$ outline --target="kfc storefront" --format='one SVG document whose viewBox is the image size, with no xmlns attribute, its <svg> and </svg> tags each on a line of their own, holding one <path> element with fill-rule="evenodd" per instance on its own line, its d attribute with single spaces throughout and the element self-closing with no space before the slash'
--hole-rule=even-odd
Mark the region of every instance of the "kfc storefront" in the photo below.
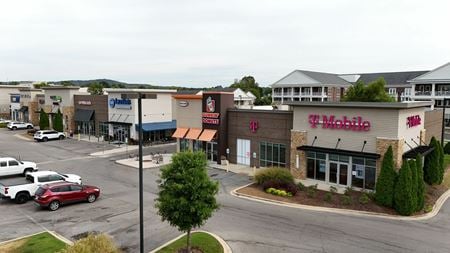
<svg viewBox="0 0 450 253">
<path fill-rule="evenodd" d="M 332 103 L 298 102 L 291 104 L 293 112 L 293 128 L 291 132 L 291 146 L 290 165 L 291 171 L 296 178 L 326 183 L 332 185 L 374 190 L 376 179 L 379 172 L 383 156 L 389 146 L 393 147 L 395 164 L 398 169 L 404 159 L 410 159 L 415 158 L 417 154 L 426 155 L 431 151 L 425 142 L 427 132 L 424 126 L 425 113 L 430 102 L 380 103 L 348 102 Z"/>
</svg>

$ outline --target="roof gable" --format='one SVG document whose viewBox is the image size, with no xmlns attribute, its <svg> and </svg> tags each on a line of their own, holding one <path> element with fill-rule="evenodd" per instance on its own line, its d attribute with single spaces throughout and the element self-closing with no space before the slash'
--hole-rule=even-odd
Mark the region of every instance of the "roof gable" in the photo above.
<svg viewBox="0 0 450 253">
<path fill-rule="evenodd" d="M 410 81 L 410 82 L 435 81 L 450 81 L 450 62 L 446 64 L 428 72 L 417 77 L 411 80 Z"/>
<path fill-rule="evenodd" d="M 288 85 L 308 84 L 320 84 L 320 82 L 306 75 L 300 71 L 299 70 L 295 70 L 272 85 L 274 87 L 280 86 L 280 87 Z"/>
<path fill-rule="evenodd" d="M 303 70 L 295 70 L 283 78 L 272 85 L 272 87 L 281 87 L 297 85 L 323 85 L 321 84 L 328 85 L 332 84 L 339 85 L 350 85 L 352 84 L 341 78 L 336 74 L 320 72 L 309 71 Z"/>
</svg>

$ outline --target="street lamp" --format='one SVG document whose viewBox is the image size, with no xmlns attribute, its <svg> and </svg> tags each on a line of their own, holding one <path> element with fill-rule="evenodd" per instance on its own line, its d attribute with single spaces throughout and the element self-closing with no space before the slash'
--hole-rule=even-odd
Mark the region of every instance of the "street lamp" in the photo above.
<svg viewBox="0 0 450 253">
<path fill-rule="evenodd" d="M 152 93 L 138 92 L 132 92 L 130 93 L 122 94 L 122 98 L 133 99 L 138 99 L 138 125 L 139 145 L 138 154 L 139 160 L 138 164 L 139 168 L 139 217 L 140 239 L 140 253 L 144 253 L 144 224 L 143 201 L 143 140 L 142 117 L 142 99 L 156 99 L 156 94 Z"/>
</svg>

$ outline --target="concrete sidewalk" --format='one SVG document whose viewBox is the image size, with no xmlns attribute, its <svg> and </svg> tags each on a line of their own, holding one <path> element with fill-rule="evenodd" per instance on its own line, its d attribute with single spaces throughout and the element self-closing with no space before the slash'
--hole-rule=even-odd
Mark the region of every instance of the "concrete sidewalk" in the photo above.
<svg viewBox="0 0 450 253">
<path fill-rule="evenodd" d="M 154 155 L 151 155 L 143 156 L 143 168 L 145 169 L 150 168 L 154 168 L 166 165 L 172 162 L 172 154 L 162 154 L 163 161 L 161 162 L 162 161 L 157 162 Z M 134 157 L 132 158 L 124 159 L 114 161 L 118 164 L 119 164 L 135 168 L 139 168 L 139 164 L 138 157 Z"/>
<path fill-rule="evenodd" d="M 260 168 L 257 169 L 255 168 L 247 166 L 249 165 L 232 164 L 231 163 L 227 165 L 225 164 L 220 165 L 215 162 L 210 162 L 209 161 L 208 166 L 212 168 L 217 169 L 228 171 L 238 174 L 243 174 L 253 177 L 255 172 L 263 168 Z"/>
</svg>

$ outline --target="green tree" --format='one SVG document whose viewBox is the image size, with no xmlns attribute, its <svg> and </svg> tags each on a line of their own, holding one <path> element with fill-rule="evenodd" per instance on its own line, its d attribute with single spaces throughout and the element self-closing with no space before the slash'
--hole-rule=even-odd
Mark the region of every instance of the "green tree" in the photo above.
<svg viewBox="0 0 450 253">
<path fill-rule="evenodd" d="M 40 112 L 39 121 L 39 125 L 41 130 L 49 129 L 49 118 L 47 113 L 41 108 Z"/>
<path fill-rule="evenodd" d="M 239 80 L 235 80 L 234 83 L 229 87 L 234 88 L 239 88 L 245 92 L 252 92 L 255 96 L 256 98 L 254 104 L 257 105 L 269 105 L 272 103 L 271 92 L 271 88 L 264 88 L 260 87 L 253 76 L 244 76 L 243 78 Z"/>
<path fill-rule="evenodd" d="M 440 185 L 443 181 L 445 172 L 444 163 L 444 151 L 442 146 L 440 142 L 438 140 L 437 142 L 437 146 L 439 153 L 438 151 L 439 159 L 439 180 L 438 182 Z"/>
<path fill-rule="evenodd" d="M 206 169 L 207 162 L 204 152 L 182 152 L 172 156 L 172 163 L 161 170 L 161 177 L 158 197 L 156 200 L 156 207 L 163 221 L 168 221 L 171 226 L 175 226 L 181 231 L 187 233 L 187 247 L 189 253 L 191 249 L 190 235 L 192 229 L 203 225 L 206 221 L 218 207 L 215 196 L 218 191 L 218 183 L 211 180 L 208 176 Z"/>
<path fill-rule="evenodd" d="M 41 83 L 34 84 L 34 88 L 38 89 L 42 89 L 40 88 L 45 87 L 49 86 L 48 83 L 44 82 L 39 82 Z"/>
<path fill-rule="evenodd" d="M 394 102 L 395 100 L 386 92 L 385 87 L 386 83 L 383 77 L 379 79 L 366 85 L 361 81 L 359 81 L 348 89 L 342 100 L 345 101 L 372 102 Z"/>
<path fill-rule="evenodd" d="M 60 110 L 58 109 L 57 113 L 54 115 L 53 122 L 53 129 L 59 132 L 63 132 L 63 117 Z"/>
<path fill-rule="evenodd" d="M 102 95 L 103 93 L 103 88 L 104 88 L 103 84 L 102 84 L 98 82 L 93 82 L 89 84 L 88 88 L 88 92 L 92 95 Z"/>
<path fill-rule="evenodd" d="M 416 165 L 416 161 L 413 159 L 407 161 L 411 172 L 411 188 L 412 200 L 413 210 L 415 211 L 417 210 L 418 196 L 418 178 Z"/>
<path fill-rule="evenodd" d="M 61 80 L 60 85 L 65 86 L 74 86 L 72 82 L 70 81 L 62 81 Z"/>
<path fill-rule="evenodd" d="M 383 206 L 392 207 L 393 205 L 394 189 L 396 177 L 397 176 L 394 167 L 395 167 L 393 157 L 393 149 L 390 145 L 384 156 L 381 169 L 380 174 L 376 183 L 376 187 L 375 198 L 376 202 Z"/>
<path fill-rule="evenodd" d="M 399 214 L 408 216 L 412 214 L 415 209 L 412 190 L 412 178 L 411 171 L 409 167 L 408 162 L 404 161 L 401 168 L 399 172 L 398 180 L 396 182 L 395 187 L 394 202 L 394 206 L 396 210 Z"/>
<path fill-rule="evenodd" d="M 431 140 L 429 145 L 435 149 L 425 157 L 424 168 L 424 179 L 426 183 L 430 185 L 439 184 L 440 176 L 440 160 L 439 153 L 440 153 L 438 145 L 439 145 L 434 136 Z"/>
<path fill-rule="evenodd" d="M 417 200 L 416 211 L 420 211 L 424 208 L 425 200 L 425 186 L 424 179 L 423 162 L 421 155 L 418 154 L 416 158 L 417 179 Z"/>
<path fill-rule="evenodd" d="M 447 142 L 444 147 L 444 153 L 446 154 L 450 154 L 450 142 Z"/>
</svg>

